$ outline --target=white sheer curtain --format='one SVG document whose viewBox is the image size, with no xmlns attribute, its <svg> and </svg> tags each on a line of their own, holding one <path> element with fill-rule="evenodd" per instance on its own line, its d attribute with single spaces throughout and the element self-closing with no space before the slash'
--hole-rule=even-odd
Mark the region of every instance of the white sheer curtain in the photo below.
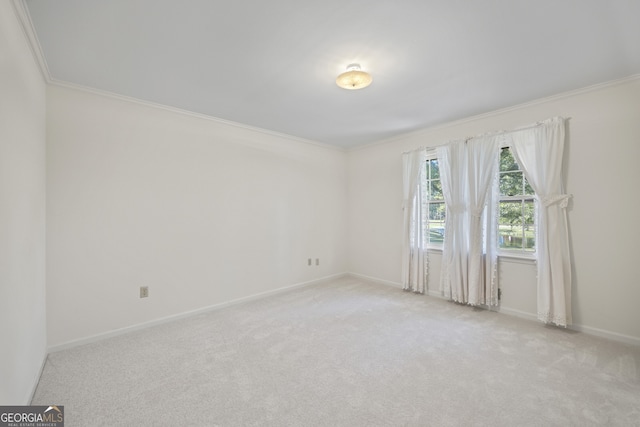
<svg viewBox="0 0 640 427">
<path fill-rule="evenodd" d="M 467 262 L 468 252 L 468 234 L 467 206 L 466 202 L 468 197 L 467 184 L 467 153 L 465 141 L 455 141 L 437 148 L 437 155 L 440 167 L 440 174 L 446 208 L 445 233 L 443 249 L 441 272 L 441 286 L 445 297 L 457 302 L 466 303 L 468 299 L 468 266 Z"/>
<path fill-rule="evenodd" d="M 536 248 L 537 252 L 538 284 L 538 319 L 544 322 L 564 326 L 571 324 L 571 271 L 567 216 L 566 211 L 569 196 L 564 193 L 562 178 L 562 169 L 565 138 L 565 119 L 555 118 L 546 121 L 535 127 L 511 133 L 513 154 L 535 192 L 538 202 L 538 214 Z"/>
<path fill-rule="evenodd" d="M 496 162 L 496 169 L 486 197 L 485 224 L 484 236 L 485 244 L 485 258 L 484 262 L 485 268 L 484 274 L 485 284 L 485 304 L 490 307 L 494 307 L 499 305 L 498 292 L 499 288 L 498 271 L 498 239 L 499 205 L 500 192 L 499 185 L 499 157 L 501 145 L 498 145 L 498 150 Z"/>
<path fill-rule="evenodd" d="M 497 298 L 493 301 L 492 295 L 497 296 L 497 288 L 496 275 L 497 269 L 497 252 L 495 242 L 495 234 L 491 232 L 494 227 L 484 233 L 483 220 L 486 209 L 488 195 L 496 179 L 499 151 L 499 137 L 496 135 L 474 138 L 467 141 L 468 172 L 469 234 L 468 261 L 468 300 L 463 302 L 473 305 L 497 305 Z M 488 209 L 491 223 L 497 222 L 496 209 Z"/>
<path fill-rule="evenodd" d="M 565 139 L 565 119 L 553 118 L 529 128 L 452 142 L 436 148 L 440 169 L 440 175 L 447 212 L 441 269 L 441 289 L 446 297 L 462 304 L 498 306 L 497 260 L 498 186 L 498 172 L 500 141 L 506 141 L 511 147 L 515 158 L 535 192 L 538 203 L 537 216 L 536 253 L 538 273 L 538 317 L 542 322 L 565 326 L 571 324 L 571 265 L 566 207 L 570 196 L 563 193 L 562 170 Z M 403 186 L 404 232 L 402 281 L 404 289 L 424 293 L 427 287 L 427 255 L 423 223 L 423 187 L 426 157 L 425 149 L 403 154 Z"/>
<path fill-rule="evenodd" d="M 403 154 L 403 243 L 402 266 L 402 281 L 403 289 L 420 293 L 424 293 L 427 286 L 427 268 L 424 231 L 422 226 L 423 210 L 423 178 L 426 168 L 426 153 L 424 148 Z"/>
<path fill-rule="evenodd" d="M 497 254 L 495 241 L 495 226 L 483 227 L 483 219 L 488 214 L 491 218 L 487 220 L 488 225 L 496 222 L 497 208 L 486 209 L 488 197 L 496 181 L 499 147 L 499 136 L 494 135 L 453 142 L 437 148 L 443 192 L 447 211 L 441 273 L 441 286 L 445 296 L 457 302 L 473 305 L 497 305 Z"/>
</svg>

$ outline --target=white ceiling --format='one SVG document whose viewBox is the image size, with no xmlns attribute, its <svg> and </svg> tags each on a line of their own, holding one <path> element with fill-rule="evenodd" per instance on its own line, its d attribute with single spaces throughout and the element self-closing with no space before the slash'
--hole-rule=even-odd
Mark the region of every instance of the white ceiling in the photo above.
<svg viewBox="0 0 640 427">
<path fill-rule="evenodd" d="M 640 73 L 640 0 L 318 0 L 314 1 L 294 0 L 25 0 L 52 80 L 90 87 L 298 137 L 344 147 L 352 147 L 419 129 L 606 81 Z M 374 76 L 372 85 L 360 91 L 348 91 L 335 86 L 335 77 L 354 61 Z"/>
</svg>

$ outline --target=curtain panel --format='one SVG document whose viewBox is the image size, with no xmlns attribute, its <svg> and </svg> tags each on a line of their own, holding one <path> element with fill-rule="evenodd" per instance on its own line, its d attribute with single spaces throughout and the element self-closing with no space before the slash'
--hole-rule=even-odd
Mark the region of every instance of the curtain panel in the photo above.
<svg viewBox="0 0 640 427">
<path fill-rule="evenodd" d="M 485 223 L 497 222 L 496 209 L 487 209 L 487 200 L 494 200 L 489 196 L 495 186 L 499 151 L 499 136 L 495 135 L 453 142 L 437 148 L 444 196 L 447 212 L 441 272 L 441 287 L 445 296 L 456 302 L 472 305 L 497 305 L 497 254 L 495 240 L 496 226 L 484 227 Z M 491 214 L 490 221 L 485 218 Z"/>
<path fill-rule="evenodd" d="M 497 242 L 500 192 L 498 168 L 501 144 L 510 145 L 514 157 L 534 191 L 537 202 L 536 231 L 537 295 L 538 318 L 543 322 L 567 327 L 571 322 L 571 262 L 566 208 L 570 196 L 563 192 L 563 158 L 565 139 L 565 119 L 558 117 L 541 122 L 530 127 L 451 142 L 436 148 L 446 212 L 440 286 L 444 296 L 460 304 L 498 306 L 498 257 Z M 427 274 L 426 241 L 424 233 L 423 190 L 426 156 L 425 149 L 403 154 L 403 186 L 404 232 L 402 282 L 404 289 L 424 293 L 427 286 Z"/>
<path fill-rule="evenodd" d="M 511 139 L 514 157 L 523 171 L 529 183 L 534 190 L 538 201 L 538 217 L 536 243 L 538 276 L 537 297 L 538 317 L 540 321 L 566 327 L 572 322 L 571 305 L 571 265 L 567 214 L 566 210 L 570 196 L 564 193 L 562 171 L 565 136 L 565 119 L 555 118 L 543 122 L 532 128 L 513 132 L 508 135 Z"/>
<path fill-rule="evenodd" d="M 500 147 L 498 135 L 470 139 L 467 143 L 468 161 L 468 176 L 469 232 L 468 263 L 469 297 L 467 303 L 471 305 L 497 305 L 497 268 L 496 227 L 490 225 L 486 231 L 482 220 L 487 216 L 487 201 L 491 192 L 497 190 L 492 184 L 497 183 L 498 161 Z M 489 224 L 497 223 L 497 210 L 489 209 Z"/>
<path fill-rule="evenodd" d="M 424 192 L 423 185 L 426 166 L 426 152 L 423 148 L 403 154 L 403 240 L 402 265 L 402 285 L 404 290 L 420 293 L 424 293 L 427 287 L 428 273 L 428 268 L 423 222 L 423 196 Z"/>
<path fill-rule="evenodd" d="M 441 288 L 445 297 L 449 298 L 456 302 L 464 303 L 468 302 L 468 242 L 469 238 L 468 225 L 468 212 L 467 157 L 466 142 L 462 140 L 452 142 L 444 146 L 436 147 L 440 168 L 440 175 L 446 208 L 445 231 L 442 260 L 441 275 Z"/>
</svg>

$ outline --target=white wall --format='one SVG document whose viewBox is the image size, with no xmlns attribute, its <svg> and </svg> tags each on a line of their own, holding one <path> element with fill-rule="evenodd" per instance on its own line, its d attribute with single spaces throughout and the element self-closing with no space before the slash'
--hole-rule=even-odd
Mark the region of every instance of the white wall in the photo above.
<svg viewBox="0 0 640 427">
<path fill-rule="evenodd" d="M 48 343 L 52 347 L 126 327 L 345 272 L 346 268 L 346 155 L 344 151 L 128 101 L 52 84 L 48 89 L 47 249 Z M 139 299 L 139 286 L 149 286 L 150 298 Z M 309 257 L 314 258 L 314 266 L 306 266 Z M 320 258 L 320 266 L 315 267 L 315 258 Z"/>
<path fill-rule="evenodd" d="M 35 388 L 46 353 L 45 294 L 45 84 L 10 2 L 3 0 L 0 4 L 0 405 L 27 405 Z"/>
<path fill-rule="evenodd" d="M 508 130 L 557 115 L 571 117 L 569 140 L 565 154 L 567 162 L 566 188 L 574 197 L 568 210 L 574 261 L 573 312 L 576 326 L 592 333 L 607 333 L 622 335 L 618 338 L 640 343 L 640 281 L 638 273 L 638 245 L 640 234 L 637 217 L 640 209 L 640 192 L 637 187 L 640 182 L 640 76 L 567 94 L 419 132 L 349 152 L 348 174 L 349 192 L 349 271 L 393 283 L 401 282 L 401 152 L 423 146 L 434 146 L 453 140 L 497 130 Z M 503 311 L 535 317 L 535 268 L 530 264 L 502 259 L 500 266 Z M 431 259 L 431 267 L 439 275 L 439 256 Z M 438 278 L 431 277 L 430 286 L 437 286 Z"/>
</svg>

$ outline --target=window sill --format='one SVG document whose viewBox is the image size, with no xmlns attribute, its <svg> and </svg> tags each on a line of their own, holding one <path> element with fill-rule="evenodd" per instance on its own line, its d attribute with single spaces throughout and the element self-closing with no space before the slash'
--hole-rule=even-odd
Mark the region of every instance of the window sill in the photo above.
<svg viewBox="0 0 640 427">
<path fill-rule="evenodd" d="M 503 261 L 515 263 L 530 264 L 536 264 L 537 260 L 535 255 L 531 254 L 532 255 L 520 253 L 515 254 L 505 253 L 499 253 L 498 256 L 499 261 Z"/>
<path fill-rule="evenodd" d="M 531 254 L 531 255 L 524 253 L 499 253 L 498 256 L 498 260 L 513 263 L 532 264 L 536 264 L 537 260 L 535 255 Z M 431 247 L 426 249 L 426 253 L 443 254 L 443 248 L 435 247 Z"/>
</svg>

